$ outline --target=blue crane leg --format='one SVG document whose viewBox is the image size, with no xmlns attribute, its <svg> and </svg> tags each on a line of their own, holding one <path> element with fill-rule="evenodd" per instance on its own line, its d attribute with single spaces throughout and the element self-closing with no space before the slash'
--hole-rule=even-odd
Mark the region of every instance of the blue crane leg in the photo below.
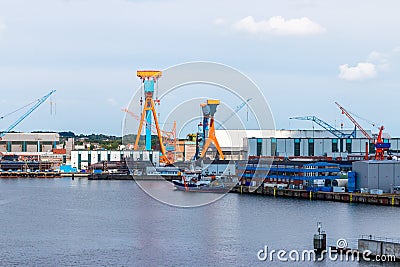
<svg viewBox="0 0 400 267">
<path fill-rule="evenodd" d="M 146 146 L 146 150 L 151 150 L 151 138 L 152 132 L 151 134 L 152 115 L 152 111 L 148 110 L 146 112 L 146 140 L 145 142 Z M 144 91 L 146 95 L 149 94 L 151 95 L 151 98 L 153 98 L 154 88 L 154 79 L 144 80 Z"/>
<path fill-rule="evenodd" d="M 208 119 L 209 118 L 205 117 L 203 119 L 203 140 L 202 145 L 204 146 L 205 143 L 208 137 L 208 131 L 209 127 L 208 123 Z"/>
<path fill-rule="evenodd" d="M 146 150 L 151 150 L 151 137 L 152 133 L 151 131 L 152 115 L 152 111 L 148 110 L 146 112 Z"/>
</svg>

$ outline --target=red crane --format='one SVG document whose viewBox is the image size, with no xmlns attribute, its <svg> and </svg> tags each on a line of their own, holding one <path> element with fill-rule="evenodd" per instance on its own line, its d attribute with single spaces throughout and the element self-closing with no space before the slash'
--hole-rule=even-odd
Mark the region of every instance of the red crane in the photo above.
<svg viewBox="0 0 400 267">
<path fill-rule="evenodd" d="M 375 159 L 378 160 L 384 160 L 384 151 L 389 149 L 390 147 L 390 143 L 384 143 L 382 137 L 382 131 L 384 130 L 384 126 L 381 126 L 380 129 L 377 139 L 374 145 L 375 145 L 376 150 Z"/>
<path fill-rule="evenodd" d="M 374 143 L 375 149 L 375 159 L 378 160 L 384 160 L 384 151 L 389 149 L 390 147 L 390 143 L 384 143 L 383 139 L 382 138 L 382 133 L 384 129 L 384 125 L 379 128 L 379 132 L 376 142 L 362 127 L 350 114 L 347 110 L 342 107 L 339 103 L 335 102 L 336 105 L 341 109 L 342 113 L 346 115 L 354 124 L 364 135 L 367 139 Z M 368 159 L 368 157 L 366 154 L 366 159 Z M 368 153 L 368 150 L 365 152 Z"/>
<path fill-rule="evenodd" d="M 373 139 L 362 127 L 350 114 L 349 112 L 340 105 L 338 104 L 340 103 L 336 102 L 335 103 L 341 110 L 343 115 L 344 113 L 353 123 L 364 135 L 366 138 L 372 141 L 373 141 Z"/>
</svg>

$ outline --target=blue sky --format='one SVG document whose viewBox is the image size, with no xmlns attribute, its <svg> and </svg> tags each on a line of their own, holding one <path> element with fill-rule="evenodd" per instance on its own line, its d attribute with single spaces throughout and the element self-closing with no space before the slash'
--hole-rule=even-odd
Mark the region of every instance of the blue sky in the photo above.
<svg viewBox="0 0 400 267">
<path fill-rule="evenodd" d="M 5 114 L 45 94 L 52 89 L 58 90 L 53 100 L 57 106 L 57 114 L 50 115 L 49 102 L 45 104 L 15 129 L 21 131 L 48 130 L 62 131 L 71 130 L 77 133 L 102 133 L 120 135 L 123 115 L 121 108 L 127 106 L 131 97 L 141 83 L 136 77 L 136 69 L 163 69 L 176 64 L 191 61 L 213 61 L 229 65 L 248 75 L 266 95 L 274 115 L 277 129 L 287 129 L 312 128 L 309 122 L 288 120 L 291 116 L 315 115 L 334 125 L 339 125 L 342 120 L 347 128 L 352 128 L 351 123 L 341 115 L 333 101 L 337 101 L 352 112 L 383 125 L 392 136 L 400 136 L 400 127 L 397 108 L 400 97 L 400 37 L 398 33 L 400 4 L 396 1 L 333 1 L 293 0 L 271 1 L 193 1 L 175 0 L 153 1 L 103 0 L 40 0 L 36 1 L 10 0 L 0 0 L 0 115 Z M 11 118 L 7 120 L 0 120 L 0 128 L 5 128 L 12 122 Z M 360 121 L 365 128 L 372 128 L 366 123 Z M 188 99 L 191 92 L 188 87 Z"/>
</svg>

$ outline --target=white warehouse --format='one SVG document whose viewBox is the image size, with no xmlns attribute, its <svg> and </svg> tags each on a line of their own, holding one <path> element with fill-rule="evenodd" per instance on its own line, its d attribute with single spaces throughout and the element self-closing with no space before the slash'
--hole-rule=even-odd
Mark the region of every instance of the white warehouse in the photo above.
<svg viewBox="0 0 400 267">
<path fill-rule="evenodd" d="M 360 131 L 355 132 L 358 138 L 339 138 L 325 130 L 230 130 L 217 130 L 216 134 L 224 153 L 236 155 L 242 159 L 251 156 L 279 156 L 283 157 L 304 156 L 324 156 L 336 158 L 337 157 L 346 157 L 349 155 L 364 155 L 366 151 L 366 143 L 369 142 L 369 152 L 374 154 L 374 147 L 373 143 L 366 139 Z M 384 134 L 384 142 L 391 142 L 391 150 L 392 154 L 398 154 L 400 146 L 398 138 L 391 138 L 388 134 Z M 351 130 L 344 130 L 343 132 L 350 134 Z M 367 133 L 373 136 L 369 129 Z"/>
<path fill-rule="evenodd" d="M 86 170 L 92 164 L 104 161 L 120 161 L 126 158 L 131 157 L 135 161 L 151 161 L 155 166 L 159 166 L 159 151 L 133 151 L 129 150 L 123 151 L 118 151 L 96 150 L 88 151 L 82 150 L 84 151 L 71 151 L 71 166 L 80 170 Z"/>
<path fill-rule="evenodd" d="M 58 133 L 8 133 L 0 139 L 0 152 L 12 152 L 16 153 L 21 152 L 49 152 L 58 145 L 60 141 L 60 137 Z"/>
</svg>

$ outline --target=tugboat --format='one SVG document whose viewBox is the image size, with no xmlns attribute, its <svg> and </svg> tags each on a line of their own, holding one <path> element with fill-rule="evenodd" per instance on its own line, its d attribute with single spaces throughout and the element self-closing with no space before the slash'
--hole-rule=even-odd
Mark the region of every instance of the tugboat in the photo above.
<svg viewBox="0 0 400 267">
<path fill-rule="evenodd" d="M 190 192 L 197 192 L 220 193 L 227 193 L 229 190 L 221 180 L 221 177 L 217 176 L 205 177 L 200 174 L 196 175 L 189 175 L 183 174 L 181 180 L 172 180 L 176 190 Z"/>
</svg>

